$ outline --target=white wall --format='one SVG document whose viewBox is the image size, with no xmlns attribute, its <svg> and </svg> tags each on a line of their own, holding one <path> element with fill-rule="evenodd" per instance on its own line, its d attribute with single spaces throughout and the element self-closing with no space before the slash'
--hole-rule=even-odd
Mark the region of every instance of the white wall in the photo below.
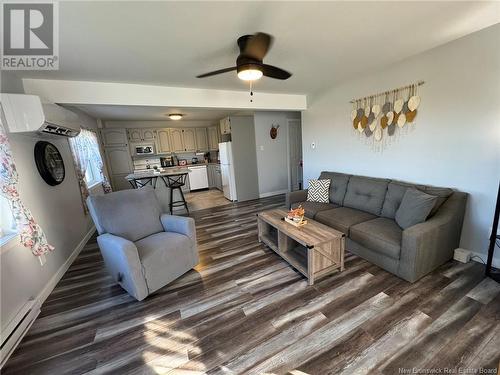
<svg viewBox="0 0 500 375">
<path fill-rule="evenodd" d="M 303 113 L 303 146 L 305 166 L 305 179 L 316 178 L 323 169 L 370 176 L 385 177 L 441 186 L 453 187 L 470 194 L 461 240 L 461 247 L 480 252 L 486 252 L 500 175 L 500 53 L 498 47 L 500 31 L 500 25 L 497 25 L 400 62 L 385 69 L 336 86 L 309 100 L 309 109 Z M 401 138 L 398 143 L 390 145 L 382 154 L 374 152 L 354 135 L 350 119 L 351 105 L 349 99 L 373 94 L 413 82 L 419 80 L 426 80 L 420 91 L 422 102 L 418 113 L 415 131 Z M 311 142 L 316 142 L 317 147 L 314 151 L 310 146 Z"/>
<path fill-rule="evenodd" d="M 255 133 L 259 187 L 259 193 L 261 197 L 284 193 L 288 190 L 288 150 L 287 146 L 288 130 L 287 119 L 292 118 L 300 118 L 300 112 L 282 112 L 260 111 L 254 114 Z M 270 136 L 270 129 L 273 124 L 279 126 L 277 138 L 273 140 Z"/>
<path fill-rule="evenodd" d="M 42 267 L 37 258 L 32 255 L 29 249 L 22 246 L 15 240 L 10 241 L 2 250 L 0 255 L 1 271 L 1 301 L 0 314 L 2 330 L 29 298 L 36 297 L 43 293 L 50 284 L 51 280 L 66 263 L 75 249 L 89 232 L 94 228 L 90 217 L 84 215 L 77 180 L 67 139 L 62 137 L 51 137 L 45 139 L 56 145 L 64 160 L 66 175 L 62 184 L 52 187 L 45 183 L 40 176 L 36 168 L 33 156 L 34 145 L 41 137 L 11 134 L 9 138 L 19 177 L 19 192 L 25 204 L 32 212 L 35 218 L 44 230 L 50 243 L 55 246 L 55 250 L 46 256 L 46 262 Z M 2 92 L 21 92 L 15 85 L 7 84 L 8 80 L 3 80 Z M 96 121 L 87 116 L 81 118 L 86 127 L 96 127 Z"/>
</svg>

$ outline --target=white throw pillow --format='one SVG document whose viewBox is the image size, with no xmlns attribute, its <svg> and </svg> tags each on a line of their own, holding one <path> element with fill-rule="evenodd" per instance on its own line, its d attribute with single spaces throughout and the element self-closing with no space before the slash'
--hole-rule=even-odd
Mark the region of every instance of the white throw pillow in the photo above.
<svg viewBox="0 0 500 375">
<path fill-rule="evenodd" d="M 325 203 L 329 203 L 329 188 L 331 180 L 329 179 L 323 179 L 321 180 L 309 180 L 308 192 L 307 197 L 307 201 L 314 202 Z"/>
</svg>

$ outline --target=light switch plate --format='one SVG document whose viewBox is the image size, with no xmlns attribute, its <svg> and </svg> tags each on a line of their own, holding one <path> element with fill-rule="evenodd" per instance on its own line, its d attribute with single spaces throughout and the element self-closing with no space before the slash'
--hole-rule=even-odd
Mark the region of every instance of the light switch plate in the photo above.
<svg viewBox="0 0 500 375">
<path fill-rule="evenodd" d="M 471 251 L 461 248 L 456 248 L 454 252 L 454 259 L 458 261 L 463 263 L 467 263 L 470 261 L 471 257 Z"/>
</svg>

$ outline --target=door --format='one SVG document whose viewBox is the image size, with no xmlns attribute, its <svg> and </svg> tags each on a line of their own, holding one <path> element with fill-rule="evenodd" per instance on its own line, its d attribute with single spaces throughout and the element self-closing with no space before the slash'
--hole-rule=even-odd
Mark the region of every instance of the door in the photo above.
<svg viewBox="0 0 500 375">
<path fill-rule="evenodd" d="M 157 130 L 157 153 L 169 153 L 172 151 L 170 137 L 170 133 L 169 129 L 161 129 Z"/>
<path fill-rule="evenodd" d="M 219 141 L 218 136 L 218 132 L 217 127 L 209 127 L 207 130 L 208 134 L 208 138 L 209 148 L 210 151 L 214 151 L 218 150 L 218 145 Z"/>
<path fill-rule="evenodd" d="M 170 135 L 171 147 L 173 152 L 183 152 L 185 149 L 183 141 L 183 134 L 181 129 L 170 129 Z"/>
<path fill-rule="evenodd" d="M 109 172 L 111 175 L 122 174 L 126 174 L 131 173 L 133 168 L 130 153 L 128 147 L 107 147 L 105 150 L 106 158 L 108 162 Z"/>
<path fill-rule="evenodd" d="M 145 141 L 153 141 L 155 138 L 155 134 L 156 130 L 152 129 L 142 129 L 142 140 Z"/>
<path fill-rule="evenodd" d="M 290 191 L 293 191 L 302 189 L 303 185 L 302 177 L 303 173 L 302 166 L 302 148 L 301 125 L 301 120 L 288 120 L 289 138 L 288 142 L 289 146 L 289 187 Z"/>
<path fill-rule="evenodd" d="M 125 129 L 102 129 L 101 132 L 102 141 L 104 146 L 124 146 L 128 143 L 126 131 Z"/>
<path fill-rule="evenodd" d="M 142 134 L 141 129 L 128 129 L 128 138 L 130 142 L 138 142 L 142 141 Z"/>
<path fill-rule="evenodd" d="M 195 129 L 196 135 L 196 147 L 198 151 L 206 151 L 209 149 L 208 146 L 207 129 L 205 128 L 197 128 Z"/>
<path fill-rule="evenodd" d="M 196 138 L 195 129 L 184 129 L 183 131 L 183 135 L 184 151 L 193 152 L 195 152 L 197 148 L 196 145 Z"/>
</svg>

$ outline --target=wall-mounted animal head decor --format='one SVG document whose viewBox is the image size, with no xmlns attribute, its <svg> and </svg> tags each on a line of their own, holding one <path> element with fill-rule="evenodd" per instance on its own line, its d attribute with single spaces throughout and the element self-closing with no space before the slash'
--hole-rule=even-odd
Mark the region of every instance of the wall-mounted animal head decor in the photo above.
<svg viewBox="0 0 500 375">
<path fill-rule="evenodd" d="M 275 140 L 278 134 L 278 130 L 280 126 L 279 124 L 275 124 L 273 123 L 271 128 L 270 131 L 270 135 L 271 139 Z"/>
</svg>

